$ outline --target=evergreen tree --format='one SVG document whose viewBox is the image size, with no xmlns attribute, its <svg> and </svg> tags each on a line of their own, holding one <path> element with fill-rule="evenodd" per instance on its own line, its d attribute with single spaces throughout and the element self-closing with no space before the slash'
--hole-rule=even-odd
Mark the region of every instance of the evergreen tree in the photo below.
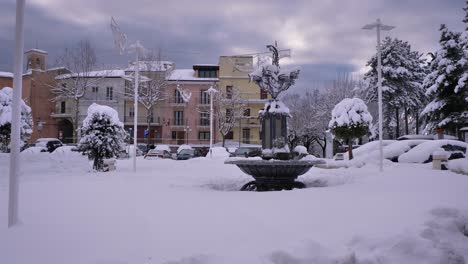
<svg viewBox="0 0 468 264">
<path fill-rule="evenodd" d="M 128 135 L 118 117 L 117 111 L 110 107 L 96 104 L 94 102 L 88 109 L 88 114 L 83 122 L 83 126 L 81 128 L 81 138 L 78 145 L 78 150 L 88 153 L 88 158 L 94 160 L 93 167 L 96 170 L 101 171 L 103 168 L 103 158 L 112 158 L 118 155 L 123 149 L 124 141 Z"/>
<path fill-rule="evenodd" d="M 13 89 L 9 87 L 5 87 L 0 90 L 0 151 L 8 151 L 9 147 L 11 131 L 12 106 L 13 100 Z M 33 123 L 31 109 L 22 99 L 21 102 L 21 115 L 20 128 L 21 140 L 23 144 L 29 137 L 32 133 Z"/>
<path fill-rule="evenodd" d="M 384 115 L 384 126 L 387 133 L 391 138 L 399 136 L 400 130 L 400 120 L 401 112 L 404 113 L 405 125 L 405 129 L 408 134 L 408 116 L 411 114 L 417 117 L 418 109 L 424 96 L 421 84 L 425 76 L 424 63 L 420 53 L 412 50 L 408 42 L 397 39 L 386 37 L 382 44 L 382 95 Z M 365 74 L 364 79 L 366 82 L 364 89 L 364 95 L 367 102 L 376 102 L 378 98 L 377 58 L 375 54 L 366 65 L 372 68 Z M 396 131 L 391 131 L 394 126 Z"/>
<path fill-rule="evenodd" d="M 435 53 L 434 59 L 430 62 L 429 69 L 430 73 L 425 78 L 423 85 L 426 90 L 426 95 L 430 98 L 430 102 L 421 113 L 424 117 L 426 122 L 425 132 L 433 133 L 436 128 L 443 128 L 452 134 L 458 135 L 458 129 L 462 126 L 467 123 L 468 117 L 467 91 L 468 65 L 468 58 L 466 48 L 466 43 L 463 43 L 462 34 L 449 31 L 445 25 L 441 25 L 440 29 L 441 33 L 440 44 L 441 48 Z"/>
</svg>

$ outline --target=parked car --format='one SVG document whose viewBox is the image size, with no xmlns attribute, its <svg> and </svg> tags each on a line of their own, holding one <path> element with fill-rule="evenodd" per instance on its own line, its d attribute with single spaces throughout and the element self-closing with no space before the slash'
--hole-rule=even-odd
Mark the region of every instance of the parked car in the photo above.
<svg viewBox="0 0 468 264">
<path fill-rule="evenodd" d="M 147 144 L 143 143 L 139 143 L 138 142 L 137 147 L 143 154 L 144 155 L 148 153 L 149 147 Z"/>
<path fill-rule="evenodd" d="M 257 148 L 250 148 L 240 147 L 242 148 L 237 148 L 234 152 L 230 153 L 230 157 L 250 157 L 261 156 L 261 150 Z"/>
<path fill-rule="evenodd" d="M 144 157 L 145 159 L 148 158 L 164 158 L 168 159 L 172 158 L 172 156 L 170 152 L 166 150 L 156 149 L 150 149 L 146 154 Z"/>
<path fill-rule="evenodd" d="M 44 151 L 42 152 L 52 152 L 57 148 L 63 146 L 63 144 L 59 139 L 55 138 L 40 138 L 35 141 L 34 146 L 44 148 Z"/>
<path fill-rule="evenodd" d="M 177 153 L 176 158 L 178 160 L 186 160 L 195 157 L 195 150 L 193 149 L 182 149 L 181 151 Z"/>
<path fill-rule="evenodd" d="M 426 135 L 415 134 L 411 135 L 405 135 L 398 138 L 397 139 L 398 141 L 407 140 L 436 140 L 438 139 L 438 135 Z M 443 137 L 443 139 L 456 140 L 458 140 L 458 138 L 454 136 L 444 134 Z"/>
</svg>

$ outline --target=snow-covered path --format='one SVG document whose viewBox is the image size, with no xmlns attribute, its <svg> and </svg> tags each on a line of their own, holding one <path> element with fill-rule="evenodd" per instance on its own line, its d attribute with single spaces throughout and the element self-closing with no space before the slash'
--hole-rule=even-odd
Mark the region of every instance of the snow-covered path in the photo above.
<svg viewBox="0 0 468 264">
<path fill-rule="evenodd" d="M 371 165 L 360 168 L 326 170 L 315 168 L 300 179 L 310 188 L 290 191 L 257 193 L 236 191 L 251 178 L 232 165 L 224 165 L 222 160 L 213 160 L 202 158 L 185 161 L 161 160 L 138 160 L 138 174 L 131 173 L 131 161 L 118 161 L 118 171 L 109 173 L 90 173 L 87 161 L 78 155 L 63 156 L 41 153 L 22 156 L 24 164 L 20 190 L 20 217 L 23 224 L 6 230 L 6 183 L 8 155 L 0 155 L 1 178 L 0 185 L 0 263 L 28 264 L 32 263 L 103 264 L 144 264 L 151 258 L 151 263 L 381 263 L 465 263 L 455 261 L 463 258 L 468 262 L 468 238 L 462 234 L 463 225 L 468 224 L 468 177 L 446 171 L 432 171 L 430 165 L 402 164 L 386 164 L 384 175 L 379 175 L 377 167 Z"/>
</svg>

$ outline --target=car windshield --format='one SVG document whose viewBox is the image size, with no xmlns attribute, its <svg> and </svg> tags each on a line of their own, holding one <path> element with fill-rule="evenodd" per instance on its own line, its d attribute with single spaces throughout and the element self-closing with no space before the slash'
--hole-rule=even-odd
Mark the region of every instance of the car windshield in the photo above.
<svg viewBox="0 0 468 264">
<path fill-rule="evenodd" d="M 192 149 L 184 149 L 180 151 L 180 154 L 194 154 L 194 150 Z"/>
<path fill-rule="evenodd" d="M 250 152 L 250 150 L 248 149 L 244 149 L 240 148 L 242 149 L 237 149 L 236 152 L 238 154 L 246 154 Z"/>
</svg>

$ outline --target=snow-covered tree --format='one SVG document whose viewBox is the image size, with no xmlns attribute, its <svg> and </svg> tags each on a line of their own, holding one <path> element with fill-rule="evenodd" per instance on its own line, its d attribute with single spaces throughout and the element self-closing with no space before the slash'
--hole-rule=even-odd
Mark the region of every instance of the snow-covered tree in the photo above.
<svg viewBox="0 0 468 264">
<path fill-rule="evenodd" d="M 94 160 L 93 167 L 96 170 L 100 171 L 103 167 L 103 159 L 117 156 L 123 149 L 124 142 L 128 135 L 124 128 L 123 124 L 119 120 L 117 111 L 110 107 L 93 103 L 88 109 L 87 117 L 84 120 L 81 129 L 81 138 L 78 145 L 78 149 L 88 154 L 88 158 Z"/>
<path fill-rule="evenodd" d="M 368 111 L 367 107 L 363 100 L 356 98 L 346 98 L 336 105 L 332 111 L 332 117 L 329 123 L 329 127 L 332 132 L 338 138 L 345 140 L 349 146 L 349 159 L 353 159 L 352 146 L 352 140 L 363 136 L 369 133 L 369 128 L 372 123 L 372 117 Z"/>
<path fill-rule="evenodd" d="M 247 109 L 245 100 L 242 98 L 240 90 L 238 87 L 233 87 L 230 91 L 226 91 L 222 89 L 218 89 L 218 92 L 214 93 L 214 99 L 213 103 L 215 104 L 214 111 L 214 117 L 217 128 L 220 133 L 222 137 L 222 143 L 224 148 L 225 142 L 225 138 L 228 133 L 232 131 L 233 128 L 239 120 L 243 117 L 246 110 Z"/>
<path fill-rule="evenodd" d="M 138 99 L 138 103 L 144 107 L 146 111 L 147 123 L 147 129 L 150 130 L 150 126 L 153 121 L 153 110 L 158 103 L 167 99 L 168 97 L 166 90 L 169 80 L 174 68 L 174 64 L 168 61 L 164 61 L 160 52 L 155 53 L 153 52 L 149 52 L 142 57 L 139 68 L 140 70 L 140 76 L 145 81 L 139 84 Z M 134 94 L 134 78 L 133 81 L 126 81 L 125 95 L 132 98 Z M 131 71 L 136 69 L 134 62 L 129 68 Z"/>
<path fill-rule="evenodd" d="M 295 146 L 299 144 L 304 146 L 310 151 L 316 155 L 321 155 L 325 156 L 326 144 L 326 132 L 331 116 L 331 112 L 335 105 L 345 98 L 353 97 L 354 93 L 354 89 L 359 79 L 348 73 L 341 73 L 336 76 L 334 80 L 325 86 L 325 89 L 314 89 L 303 94 L 287 94 L 281 99 L 290 109 L 291 118 L 288 123 L 288 138 L 290 149 L 294 149 Z M 321 151 L 315 151 L 315 147 L 319 147 Z"/>
<path fill-rule="evenodd" d="M 410 44 L 401 40 L 388 37 L 382 42 L 382 92 L 384 108 L 384 118 L 385 128 L 390 137 L 398 137 L 400 132 L 400 124 L 401 112 L 404 112 L 405 128 L 406 133 L 408 133 L 408 115 L 411 114 L 417 119 L 420 105 L 424 99 L 424 93 L 422 87 L 422 82 L 425 76 L 424 60 L 421 58 L 422 54 L 411 50 Z M 378 92 L 377 61 L 375 54 L 366 65 L 372 68 L 366 73 L 364 77 L 366 84 L 363 91 L 366 102 L 376 102 Z M 393 127 L 395 127 L 395 133 L 391 132 Z"/>
<path fill-rule="evenodd" d="M 461 38 L 461 34 L 449 30 L 445 25 L 441 25 L 440 49 L 435 53 L 434 58 L 430 63 L 429 70 L 430 72 L 425 79 L 423 85 L 426 90 L 426 95 L 430 98 L 430 102 L 424 109 L 421 114 L 424 118 L 426 122 L 425 132 L 433 132 L 437 128 L 444 128 L 450 133 L 458 135 L 458 129 L 468 122 L 468 103 L 467 99 L 468 95 L 468 52 Z"/>
<path fill-rule="evenodd" d="M 5 87 L 0 90 L 0 151 L 6 151 L 10 142 L 11 129 L 12 113 L 13 93 L 13 89 L 10 87 Z M 22 143 L 26 141 L 32 133 L 33 123 L 31 109 L 22 99 L 21 102 L 21 112 L 20 131 Z"/>
</svg>

